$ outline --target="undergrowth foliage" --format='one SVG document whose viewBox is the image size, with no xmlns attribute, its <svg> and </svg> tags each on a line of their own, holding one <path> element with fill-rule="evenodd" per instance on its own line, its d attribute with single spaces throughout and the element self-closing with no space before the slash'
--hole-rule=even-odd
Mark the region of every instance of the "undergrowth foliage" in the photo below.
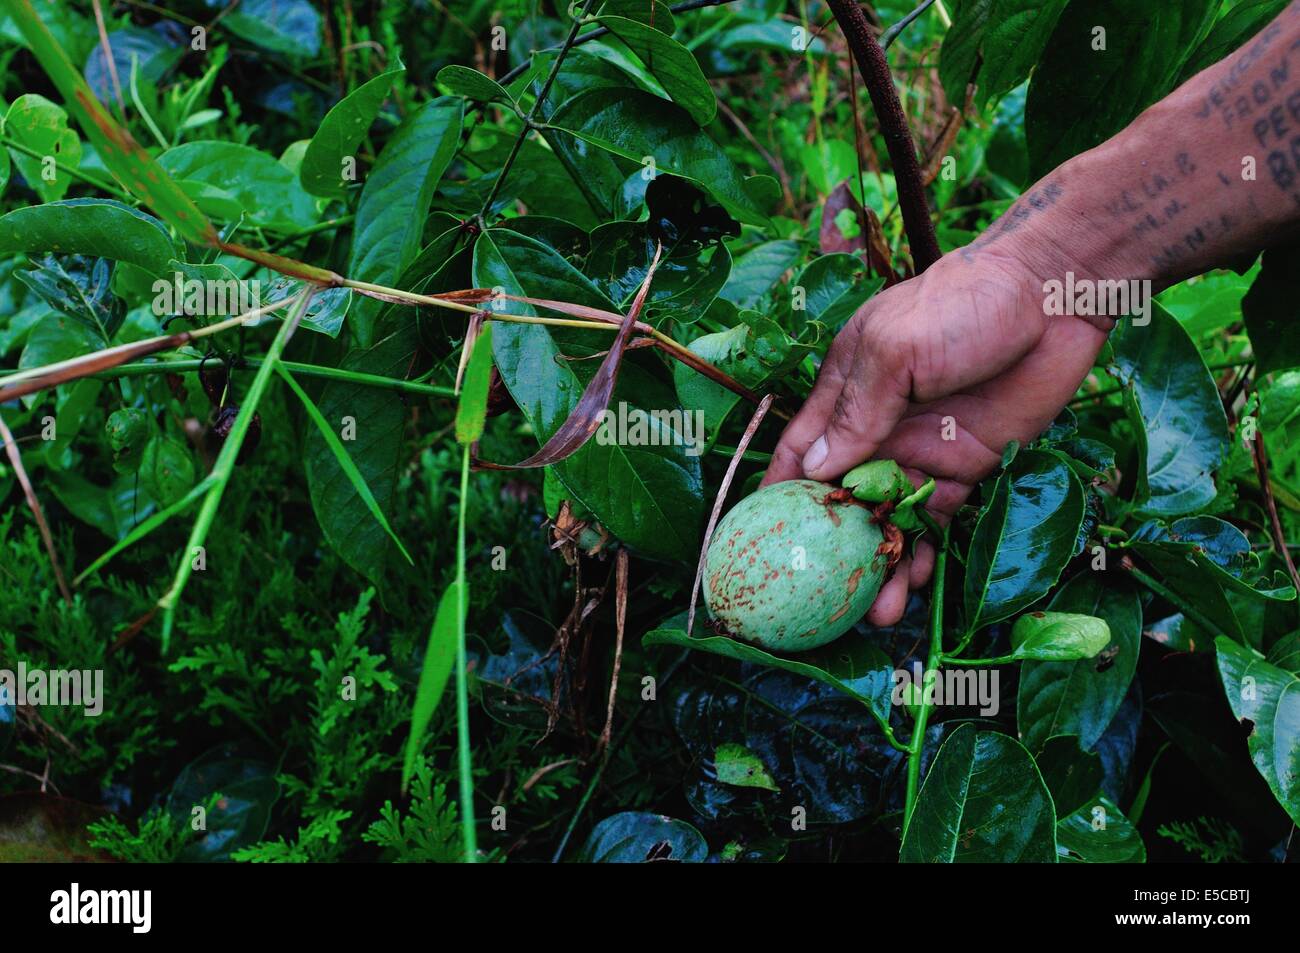
<svg viewBox="0 0 1300 953">
<path fill-rule="evenodd" d="M 945 550 L 934 586 L 890 629 L 865 622 L 816 654 L 771 654 L 690 619 L 696 564 L 719 488 L 730 503 L 755 488 L 783 422 L 808 394 L 834 335 L 871 297 L 928 264 L 904 226 L 927 201 L 939 251 L 966 246 L 1044 172 L 1120 129 L 1179 80 L 1245 44 L 1284 3 L 1170 0 L 1197 29 L 1161 31 L 1117 3 L 956 0 L 874 4 L 926 185 L 896 167 L 836 20 L 845 4 L 775 0 L 699 2 L 500 0 L 446 4 L 285 2 L 105 4 L 102 36 L 88 2 L 0 1 L 0 419 L 14 436 L 0 467 L 0 672 L 82 673 L 103 707 L 0 696 L 0 858 L 97 855 L 130 861 L 877 860 L 1285 860 L 1300 806 L 1298 726 L 1285 707 L 1300 676 L 1300 625 L 1286 548 L 1300 538 L 1300 349 L 1251 347 L 1286 305 L 1284 248 L 1245 268 L 1202 275 L 1162 292 L 1144 326 L 1124 321 L 1071 405 L 1035 442 L 1014 446 L 944 532 L 919 508 L 903 545 L 926 535 Z M 1116 43 L 1146 43 L 1115 81 L 1142 94 L 1088 102 L 1070 31 L 1085 5 Z M 956 803 L 938 792 L 966 775 L 979 779 Z M 760 397 L 776 396 L 763 422 L 748 427 Z M 1162 81 L 1136 61 L 1166 63 Z"/>
</svg>

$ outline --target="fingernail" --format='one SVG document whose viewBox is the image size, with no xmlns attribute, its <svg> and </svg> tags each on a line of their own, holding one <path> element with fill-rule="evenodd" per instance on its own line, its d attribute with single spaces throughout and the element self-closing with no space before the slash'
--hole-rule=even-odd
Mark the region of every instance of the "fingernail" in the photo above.
<svg viewBox="0 0 1300 953">
<path fill-rule="evenodd" d="M 806 453 L 802 460 L 802 468 L 804 473 L 811 476 L 826 460 L 828 453 L 828 444 L 824 434 L 816 440 Z"/>
</svg>

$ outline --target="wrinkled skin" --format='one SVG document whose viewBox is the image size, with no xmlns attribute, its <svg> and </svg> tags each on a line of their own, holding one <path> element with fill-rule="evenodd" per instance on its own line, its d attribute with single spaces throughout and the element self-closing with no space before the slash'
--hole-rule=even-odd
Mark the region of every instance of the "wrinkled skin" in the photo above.
<svg viewBox="0 0 1300 953">
<path fill-rule="evenodd" d="M 780 653 L 802 652 L 827 644 L 845 633 L 866 612 L 876 596 L 887 570 L 889 557 L 882 530 L 872 520 L 872 511 L 831 486 L 801 479 L 769 487 L 741 500 L 717 526 L 705 560 L 704 591 L 708 611 L 718 631 Z"/>
<path fill-rule="evenodd" d="M 918 486 L 927 476 L 937 479 L 937 489 L 925 506 L 944 524 L 967 499 L 974 485 L 995 469 L 1007 442 L 1032 440 L 1053 420 L 1089 372 L 1113 322 L 1106 318 L 1048 317 L 1043 310 L 1042 275 L 1056 273 L 1040 261 L 992 249 L 948 254 L 923 274 L 872 298 L 833 341 L 810 397 L 782 435 L 763 484 L 799 478 L 833 480 L 864 459 L 896 459 Z M 934 553 L 929 543 L 920 544 L 914 557 L 905 557 L 868 616 L 873 625 L 893 625 L 902 616 L 909 587 L 922 587 L 933 569 Z M 945 439 L 944 418 L 952 418 L 951 439 Z"/>
</svg>

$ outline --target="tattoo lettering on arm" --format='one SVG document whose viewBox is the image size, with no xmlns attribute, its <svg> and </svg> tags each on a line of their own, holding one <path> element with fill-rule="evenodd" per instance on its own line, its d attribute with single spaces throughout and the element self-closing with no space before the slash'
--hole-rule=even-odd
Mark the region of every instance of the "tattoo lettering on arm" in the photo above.
<svg viewBox="0 0 1300 953">
<path fill-rule="evenodd" d="M 960 251 L 966 260 L 972 260 L 971 251 L 988 246 L 1008 234 L 1017 230 L 1029 219 L 1045 211 L 1055 205 L 1066 192 L 1060 183 L 1045 181 L 1024 194 L 980 236 Z"/>
</svg>

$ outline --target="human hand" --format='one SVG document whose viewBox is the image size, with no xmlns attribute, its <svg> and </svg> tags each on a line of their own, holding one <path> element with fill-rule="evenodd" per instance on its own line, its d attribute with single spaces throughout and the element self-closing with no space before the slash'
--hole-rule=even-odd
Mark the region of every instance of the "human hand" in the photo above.
<svg viewBox="0 0 1300 953">
<path fill-rule="evenodd" d="M 923 274 L 872 298 L 848 323 L 833 341 L 808 400 L 783 432 L 763 483 L 806 477 L 829 482 L 868 458 L 892 458 L 902 465 L 917 485 L 932 476 L 938 485 L 926 508 L 944 524 L 967 499 L 974 485 L 998 466 L 1006 443 L 1033 439 L 1057 416 L 1089 372 L 1111 326 L 1110 319 L 1046 315 L 1044 307 L 1044 269 L 1009 251 L 988 249 L 950 253 Z M 910 590 L 925 584 L 933 568 L 934 548 L 923 542 L 912 557 L 903 558 L 866 617 L 875 625 L 892 625 L 902 617 Z"/>
</svg>

